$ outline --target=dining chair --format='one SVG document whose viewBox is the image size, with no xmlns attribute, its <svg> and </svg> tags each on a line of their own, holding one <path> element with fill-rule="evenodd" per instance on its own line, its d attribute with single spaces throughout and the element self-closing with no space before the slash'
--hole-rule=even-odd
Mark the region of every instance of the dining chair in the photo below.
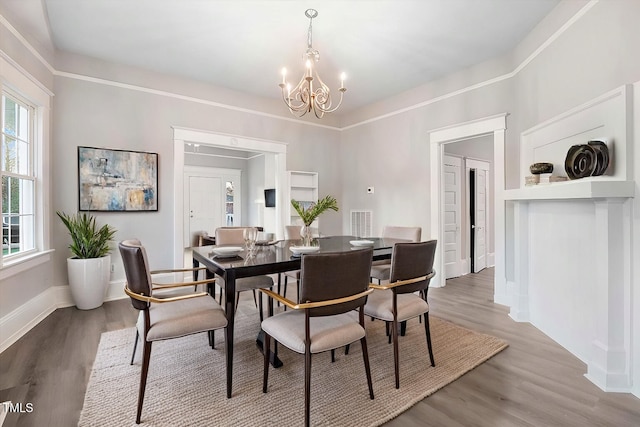
<svg viewBox="0 0 640 427">
<path fill-rule="evenodd" d="M 240 292 L 251 290 L 253 294 L 254 303 L 259 309 L 260 320 L 263 321 L 262 297 L 257 301 L 256 289 L 263 288 L 272 288 L 274 284 L 273 280 L 270 276 L 264 275 L 236 279 L 236 310 L 238 304 Z M 220 227 L 215 230 L 216 245 L 235 245 L 244 246 L 244 230 L 248 227 Z M 224 278 L 218 276 L 216 283 L 223 288 L 225 287 Z"/>
<path fill-rule="evenodd" d="M 427 301 L 427 294 L 430 281 L 435 274 L 433 267 L 437 241 L 431 240 L 426 242 L 406 243 L 396 243 L 393 248 L 389 283 L 384 285 L 370 285 L 377 290 L 370 295 L 364 307 L 364 314 L 373 318 L 383 320 L 391 324 L 391 335 L 393 340 L 394 358 L 395 386 L 399 389 L 399 358 L 398 323 L 424 314 L 425 333 L 431 366 L 435 366 L 434 358 L 432 349 L 428 315 L 429 311 L 429 305 Z"/>
<path fill-rule="evenodd" d="M 126 279 L 125 292 L 131 299 L 133 307 L 140 311 L 136 328 L 144 343 L 136 420 L 136 425 L 141 423 L 141 414 L 148 375 L 152 342 L 182 337 L 202 332 L 208 332 L 227 327 L 227 320 L 221 306 L 206 292 L 162 298 L 158 298 L 154 293 L 161 289 L 193 286 L 196 282 L 177 283 L 161 285 L 155 284 L 152 280 L 148 265 L 147 253 L 140 241 L 132 239 L 119 242 L 119 250 L 123 261 Z M 203 284 L 210 281 L 199 281 Z"/>
<path fill-rule="evenodd" d="M 389 226 L 384 226 L 381 238 L 403 239 L 412 242 L 419 242 L 421 239 L 421 227 Z M 370 274 L 371 280 L 376 279 L 380 285 L 384 280 L 389 280 L 391 261 L 389 260 L 381 260 L 372 262 L 371 276 Z"/>
<path fill-rule="evenodd" d="M 290 309 L 267 318 L 261 323 L 264 334 L 264 359 L 263 392 L 267 392 L 268 382 L 270 343 L 271 338 L 295 352 L 305 355 L 305 427 L 310 424 L 310 399 L 312 354 L 333 350 L 359 340 L 361 344 L 370 399 L 374 398 L 367 347 L 363 308 L 369 294 L 373 292 L 369 287 L 369 273 L 371 265 L 373 250 L 369 248 L 347 252 L 340 252 L 303 255 L 301 261 L 301 273 L 299 303 L 294 302 L 270 290 L 260 289 L 271 298 L 270 305 L 275 298 Z M 359 314 L 357 318 L 350 313 L 359 307 Z"/>
</svg>

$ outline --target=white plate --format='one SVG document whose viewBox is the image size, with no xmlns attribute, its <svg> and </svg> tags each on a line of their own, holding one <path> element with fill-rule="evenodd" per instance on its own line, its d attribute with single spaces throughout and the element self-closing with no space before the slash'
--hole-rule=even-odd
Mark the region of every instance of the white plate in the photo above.
<svg viewBox="0 0 640 427">
<path fill-rule="evenodd" d="M 320 247 L 318 246 L 292 246 L 289 248 L 295 255 L 311 253 L 319 251 Z"/>
<path fill-rule="evenodd" d="M 212 251 L 216 256 L 221 257 L 232 257 L 236 256 L 243 251 L 242 247 L 229 246 L 225 246 L 223 247 L 217 247 L 212 249 Z"/>
<path fill-rule="evenodd" d="M 372 246 L 374 243 L 374 241 L 368 240 L 354 240 L 350 241 L 350 243 L 352 246 L 361 247 L 368 246 Z"/>
</svg>

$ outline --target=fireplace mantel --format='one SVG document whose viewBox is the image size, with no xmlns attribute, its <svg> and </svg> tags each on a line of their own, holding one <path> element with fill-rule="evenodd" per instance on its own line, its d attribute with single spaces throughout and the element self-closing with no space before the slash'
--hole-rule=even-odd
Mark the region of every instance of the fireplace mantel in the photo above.
<svg viewBox="0 0 640 427">
<path fill-rule="evenodd" d="M 516 189 L 508 190 L 504 192 L 505 200 L 521 201 L 532 200 L 563 200 L 586 199 L 611 198 L 633 198 L 635 190 L 635 181 L 599 180 L 596 178 L 585 178 L 579 180 L 538 185 Z"/>
<path fill-rule="evenodd" d="M 521 136 L 520 182 L 524 183 L 532 163 L 551 162 L 556 175 L 562 175 L 567 149 L 575 144 L 583 144 L 592 139 L 605 139 L 613 156 L 606 175 L 513 189 L 504 191 L 506 204 L 507 294 L 510 298 L 510 316 L 517 321 L 529 322 L 581 359 L 587 366 L 586 377 L 605 391 L 630 392 L 632 384 L 630 343 L 632 335 L 631 304 L 633 203 L 636 185 L 633 175 L 633 128 L 630 86 L 623 86 L 525 131 Z"/>
</svg>

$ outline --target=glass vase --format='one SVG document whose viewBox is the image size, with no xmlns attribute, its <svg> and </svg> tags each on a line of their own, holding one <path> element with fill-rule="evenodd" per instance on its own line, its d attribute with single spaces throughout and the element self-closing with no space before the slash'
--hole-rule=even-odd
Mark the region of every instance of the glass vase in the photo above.
<svg viewBox="0 0 640 427">
<path fill-rule="evenodd" d="M 313 238 L 312 233 L 311 227 L 307 225 L 303 225 L 301 229 L 300 234 L 302 239 L 303 245 L 304 246 L 311 246 Z"/>
</svg>

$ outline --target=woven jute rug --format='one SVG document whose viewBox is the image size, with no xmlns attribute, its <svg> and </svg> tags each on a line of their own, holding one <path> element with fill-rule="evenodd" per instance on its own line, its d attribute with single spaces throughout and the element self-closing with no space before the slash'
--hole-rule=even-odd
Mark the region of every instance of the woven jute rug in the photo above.
<svg viewBox="0 0 640 427">
<path fill-rule="evenodd" d="M 147 426 L 297 426 L 304 424 L 304 357 L 279 345 L 279 355 L 285 365 L 278 369 L 270 368 L 268 393 L 262 393 L 263 359 L 255 343 L 259 322 L 257 312 L 247 311 L 236 316 L 232 399 L 226 399 L 225 351 L 222 331 L 216 331 L 216 350 L 209 348 L 206 333 L 153 344 L 148 380 L 141 422 Z M 400 389 L 394 389 L 393 346 L 388 344 L 383 322 L 366 320 L 367 336 L 375 399 L 369 399 L 360 343 L 353 343 L 347 356 L 342 348 L 336 351 L 336 362 L 332 363 L 329 352 L 312 356 L 311 425 L 334 426 L 376 426 L 388 421 L 506 348 L 507 344 L 500 339 L 463 328 L 432 316 L 430 321 L 436 367 L 430 366 L 423 326 L 416 318 L 408 323 L 406 336 L 400 338 Z M 140 345 L 134 366 L 129 364 L 136 329 L 131 328 L 102 334 L 78 426 L 134 426 L 141 365 Z"/>
</svg>

